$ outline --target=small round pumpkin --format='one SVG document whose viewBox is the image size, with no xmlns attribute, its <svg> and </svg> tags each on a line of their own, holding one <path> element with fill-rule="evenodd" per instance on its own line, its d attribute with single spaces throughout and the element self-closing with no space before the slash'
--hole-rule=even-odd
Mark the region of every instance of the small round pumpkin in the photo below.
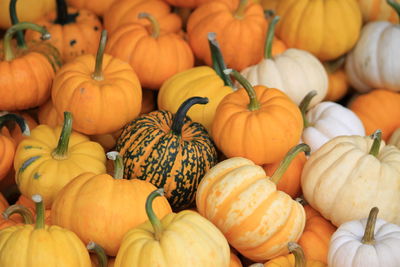
<svg viewBox="0 0 400 267">
<path fill-rule="evenodd" d="M 40 106 L 39 105 L 38 114 L 38 120 L 40 124 L 45 124 L 50 126 L 51 127 L 55 127 L 62 124 L 63 122 L 63 117 L 58 114 L 56 109 L 55 108 L 51 99 L 50 99 Z"/>
<path fill-rule="evenodd" d="M 230 254 L 230 263 L 229 267 L 243 267 L 243 266 L 240 260 L 236 254 L 231 251 Z"/>
<path fill-rule="evenodd" d="M 344 67 L 345 57 L 342 57 L 337 60 L 330 62 L 324 62 L 323 65 L 328 75 L 328 90 L 326 95 L 323 101 L 336 101 L 340 100 L 348 93 L 349 89 L 349 83 Z"/>
<path fill-rule="evenodd" d="M 98 16 L 102 16 L 107 12 L 105 11 L 109 10 L 113 3 L 117 1 L 118 0 L 100 0 L 102 1 L 96 0 L 87 0 L 83 1 L 79 0 L 68 0 L 68 4 L 78 9 L 83 9 L 88 10 L 92 12 Z"/>
</svg>

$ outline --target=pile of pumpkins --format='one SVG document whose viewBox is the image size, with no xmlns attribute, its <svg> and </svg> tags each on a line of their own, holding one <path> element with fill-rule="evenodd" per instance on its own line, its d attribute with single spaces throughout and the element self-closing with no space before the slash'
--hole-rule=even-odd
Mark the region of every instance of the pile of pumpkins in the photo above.
<svg viewBox="0 0 400 267">
<path fill-rule="evenodd" d="M 179 267 L 184 266 L 214 267 L 269 266 L 400 267 L 400 85 L 400 62 L 397 58 L 400 45 L 400 1 L 389 0 L 26 0 L 0 0 L 0 26 L 2 33 L 0 48 L 0 229 L 0 267 L 53 266 Z"/>
</svg>

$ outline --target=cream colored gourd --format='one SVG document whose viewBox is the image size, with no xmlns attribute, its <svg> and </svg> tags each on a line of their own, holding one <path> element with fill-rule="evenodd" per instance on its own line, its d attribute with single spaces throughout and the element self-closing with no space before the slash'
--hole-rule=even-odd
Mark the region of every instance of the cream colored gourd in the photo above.
<svg viewBox="0 0 400 267">
<path fill-rule="evenodd" d="M 397 128 L 392 134 L 390 137 L 389 142 L 388 140 L 388 145 L 393 145 L 400 149 L 400 128 Z"/>
<path fill-rule="evenodd" d="M 276 88 L 284 92 L 298 105 L 309 91 L 315 90 L 319 94 L 311 101 L 310 106 L 311 107 L 322 101 L 326 96 L 328 89 L 328 76 L 321 62 L 309 52 L 303 50 L 292 48 L 287 49 L 286 51 L 274 57 L 271 56 L 272 43 L 274 28 L 279 19 L 278 15 L 271 21 L 268 31 L 265 49 L 264 59 L 259 63 L 244 69 L 240 73 L 253 85 L 264 85 L 271 88 Z"/>
<path fill-rule="evenodd" d="M 322 216 L 331 221 L 334 225 L 338 226 L 348 221 L 365 218 L 372 206 L 378 206 L 381 211 L 381 218 L 392 223 L 400 224 L 400 150 L 393 146 L 386 146 L 381 139 L 381 132 L 377 131 L 373 136 L 342 136 L 336 137 L 326 143 L 310 156 L 304 166 L 301 178 L 303 194 L 307 202 L 315 209 L 320 212 Z"/>
<path fill-rule="evenodd" d="M 389 223 L 381 219 L 377 219 L 378 207 L 373 207 L 367 219 L 356 220 L 345 223 L 338 228 L 331 238 L 330 247 L 328 255 L 328 266 L 333 267 L 396 267 L 400 266 L 400 226 Z"/>
</svg>

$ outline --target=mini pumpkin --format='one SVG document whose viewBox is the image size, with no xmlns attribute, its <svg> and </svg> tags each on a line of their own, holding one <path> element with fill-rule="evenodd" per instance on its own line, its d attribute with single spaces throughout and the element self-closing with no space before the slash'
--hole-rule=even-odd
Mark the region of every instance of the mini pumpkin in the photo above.
<svg viewBox="0 0 400 267">
<path fill-rule="evenodd" d="M 395 10 L 384 0 L 358 0 L 358 4 L 359 4 L 363 19 L 363 22 L 366 23 L 372 21 L 388 21 L 393 23 L 397 23 L 398 21 L 398 15 L 397 15 Z M 394 0 L 399 3 L 400 3 L 400 1 L 398 0 Z"/>
<path fill-rule="evenodd" d="M 94 0 L 87 0 L 83 1 L 79 0 L 68 0 L 68 4 L 78 9 L 83 9 L 88 10 L 92 12 L 98 16 L 102 16 L 110 9 L 112 5 L 117 0 L 100 0 L 102 1 Z"/>
<path fill-rule="evenodd" d="M 342 99 L 349 91 L 349 87 L 350 87 L 349 83 L 344 67 L 345 57 L 342 57 L 334 61 L 328 62 L 324 62 L 323 65 L 328 75 L 328 90 L 326 95 L 323 101 L 337 101 Z"/>
</svg>

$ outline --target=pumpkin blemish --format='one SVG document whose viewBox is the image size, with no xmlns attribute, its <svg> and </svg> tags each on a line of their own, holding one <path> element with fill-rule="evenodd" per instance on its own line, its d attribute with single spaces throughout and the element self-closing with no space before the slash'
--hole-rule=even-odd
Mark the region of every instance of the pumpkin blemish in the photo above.
<svg viewBox="0 0 400 267">
<path fill-rule="evenodd" d="M 40 174 L 36 172 L 33 177 L 35 179 L 37 179 L 41 177 L 41 174 Z"/>
<path fill-rule="evenodd" d="M 22 165 L 19 170 L 19 172 L 22 172 L 30 165 L 35 161 L 41 157 L 42 156 L 35 156 L 33 157 L 32 157 L 25 161 Z"/>
<path fill-rule="evenodd" d="M 73 39 L 73 40 L 70 41 L 70 46 L 74 46 L 77 42 L 77 41 Z"/>
</svg>

